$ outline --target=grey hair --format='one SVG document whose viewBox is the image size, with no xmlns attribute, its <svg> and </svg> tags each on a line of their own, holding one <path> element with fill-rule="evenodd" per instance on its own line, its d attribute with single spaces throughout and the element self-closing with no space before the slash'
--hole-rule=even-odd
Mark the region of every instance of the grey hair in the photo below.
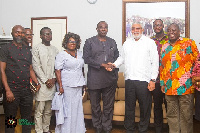
<svg viewBox="0 0 200 133">
<path fill-rule="evenodd" d="M 132 23 L 132 27 L 134 24 L 138 24 L 141 25 L 142 29 L 144 28 L 144 24 L 140 22 L 136 22 Z"/>
</svg>

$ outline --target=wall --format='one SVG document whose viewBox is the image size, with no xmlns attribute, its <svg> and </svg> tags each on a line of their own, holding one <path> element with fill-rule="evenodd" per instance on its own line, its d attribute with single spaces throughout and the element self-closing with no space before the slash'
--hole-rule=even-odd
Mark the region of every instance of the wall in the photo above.
<svg viewBox="0 0 200 133">
<path fill-rule="evenodd" d="M 85 0 L 29 0 L 0 0 L 0 26 L 4 28 L 6 34 L 10 34 L 11 27 L 17 24 L 20 24 L 25 27 L 31 27 L 31 17 L 45 17 L 68 16 L 68 22 L 67 27 L 68 31 L 76 33 L 80 35 L 82 39 L 82 46 L 86 38 L 96 35 L 96 24 L 101 20 L 105 20 L 109 25 L 109 30 L 108 35 L 116 40 L 119 45 L 121 45 L 122 27 L 122 0 L 98 0 L 96 4 L 90 4 Z M 0 28 L 0 34 L 2 34 L 2 30 Z"/>
<path fill-rule="evenodd" d="M 10 34 L 11 27 L 17 24 L 20 24 L 25 27 L 31 27 L 31 17 L 45 17 L 68 16 L 68 22 L 67 27 L 68 31 L 76 33 L 80 35 L 82 39 L 82 46 L 83 46 L 85 39 L 97 34 L 96 33 L 96 24 L 101 20 L 105 20 L 109 25 L 109 30 L 108 35 L 116 40 L 119 49 L 121 49 L 122 43 L 122 0 L 97 0 L 97 4 L 90 4 L 85 0 L 0 0 L 0 27 L 1 29 L 3 27 L 7 35 Z M 199 47 L 200 37 L 200 33 L 199 35 L 200 28 L 199 24 L 200 18 L 198 14 L 200 5 L 200 0 L 190 0 L 190 38 L 194 39 Z M 0 28 L 0 36 L 2 35 L 2 31 Z"/>
<path fill-rule="evenodd" d="M 200 1 L 198 0 L 190 0 L 190 38 L 195 40 L 198 48 L 200 52 L 200 32 L 199 34 L 200 30 L 200 17 L 199 13 L 200 9 L 199 6 L 200 8 Z"/>
</svg>

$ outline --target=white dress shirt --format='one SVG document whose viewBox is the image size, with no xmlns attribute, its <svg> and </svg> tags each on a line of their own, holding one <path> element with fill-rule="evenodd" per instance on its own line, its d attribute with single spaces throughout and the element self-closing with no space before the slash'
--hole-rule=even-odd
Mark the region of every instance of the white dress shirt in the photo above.
<svg viewBox="0 0 200 133">
<path fill-rule="evenodd" d="M 133 38 L 128 39 L 124 42 L 120 56 L 118 58 L 114 63 L 116 67 L 118 67 L 122 64 L 126 65 L 125 66 L 125 73 L 124 71 L 125 76 L 125 80 L 129 80 L 127 79 L 134 80 L 145 81 L 149 83 L 150 80 L 152 79 L 156 79 L 158 75 L 159 65 L 159 57 L 156 44 L 155 44 L 154 40 L 151 39 L 145 36 L 143 36 L 137 41 Z"/>
</svg>

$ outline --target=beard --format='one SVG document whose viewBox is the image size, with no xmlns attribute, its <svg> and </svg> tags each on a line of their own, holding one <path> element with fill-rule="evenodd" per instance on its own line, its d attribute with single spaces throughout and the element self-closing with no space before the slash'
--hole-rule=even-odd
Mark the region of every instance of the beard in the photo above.
<svg viewBox="0 0 200 133">
<path fill-rule="evenodd" d="M 137 40 L 141 38 L 142 34 L 138 33 L 140 34 L 136 35 L 132 34 L 132 37 Z"/>
<path fill-rule="evenodd" d="M 20 44 L 24 41 L 23 40 L 22 38 L 16 38 L 18 37 L 12 39 L 18 44 Z"/>
</svg>

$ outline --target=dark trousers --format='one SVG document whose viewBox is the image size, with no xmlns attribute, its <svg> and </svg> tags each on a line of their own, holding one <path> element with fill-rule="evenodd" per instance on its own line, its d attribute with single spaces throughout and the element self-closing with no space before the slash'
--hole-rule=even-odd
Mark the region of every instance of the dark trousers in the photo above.
<svg viewBox="0 0 200 133">
<path fill-rule="evenodd" d="M 139 128 L 139 133 L 143 133 L 147 132 L 149 123 L 150 121 L 151 110 L 152 98 L 151 93 L 148 89 L 147 87 L 148 83 L 144 81 L 130 80 L 126 80 L 125 83 L 125 118 L 124 125 L 128 133 L 129 132 L 134 132 L 136 127 L 135 122 L 135 110 L 136 100 L 138 99 L 140 110 L 140 121 L 138 126 Z"/>
<path fill-rule="evenodd" d="M 199 122 L 200 120 L 200 91 L 195 90 L 195 120 L 196 118 Z"/>
<path fill-rule="evenodd" d="M 92 89 L 88 89 L 89 91 L 91 105 L 92 113 L 92 118 L 93 126 L 96 128 L 102 129 L 102 127 L 104 131 L 110 131 L 112 128 L 113 111 L 114 107 L 115 95 L 116 88 L 116 84 L 114 84 L 111 86 L 106 88 L 91 90 Z M 102 93 L 103 107 L 103 112 L 101 112 L 101 108 L 100 103 L 101 99 L 101 95 Z"/>
<path fill-rule="evenodd" d="M 162 104 L 165 103 L 165 108 L 167 109 L 166 105 L 167 106 L 165 98 L 165 94 L 163 92 L 162 94 L 160 83 L 156 83 L 155 90 L 152 91 L 153 98 L 154 104 L 154 125 L 156 129 L 156 133 L 160 133 L 162 129 L 163 123 L 163 111 Z"/>
<path fill-rule="evenodd" d="M 31 91 L 30 88 L 21 88 L 17 89 L 11 89 L 11 90 L 14 95 L 15 99 L 14 101 L 10 103 L 6 101 L 6 95 L 4 90 L 4 99 L 3 103 L 4 107 L 5 117 L 6 120 L 11 117 L 14 118 L 15 118 L 17 113 L 18 107 L 20 107 L 21 120 L 22 119 L 28 120 L 28 122 L 33 122 L 31 121 L 31 117 L 33 102 L 33 96 Z M 22 125 L 22 133 L 31 133 L 31 125 Z M 14 127 L 7 127 L 7 125 L 5 125 L 5 133 L 14 133 Z M 18 122 L 17 124 L 19 124 Z"/>
</svg>

